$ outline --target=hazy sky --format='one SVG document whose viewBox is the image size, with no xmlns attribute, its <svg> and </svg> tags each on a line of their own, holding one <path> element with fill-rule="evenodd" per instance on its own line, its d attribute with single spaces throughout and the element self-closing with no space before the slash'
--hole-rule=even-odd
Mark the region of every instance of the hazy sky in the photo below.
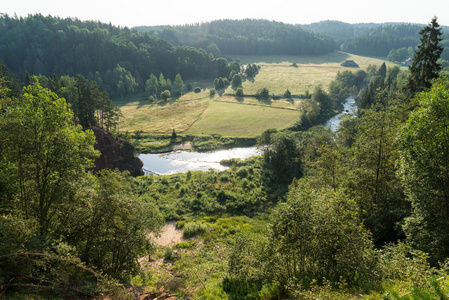
<svg viewBox="0 0 449 300">
<path fill-rule="evenodd" d="M 228 0 L 224 1 L 204 0 L 123 0 L 119 1 L 103 0 L 80 0 L 74 1 L 52 0 L 1 0 L 0 13 L 7 13 L 12 16 L 15 12 L 19 17 L 37 13 L 63 17 L 73 17 L 83 20 L 96 20 L 117 25 L 130 27 L 142 25 L 176 25 L 203 22 L 219 19 L 236 19 L 251 18 L 272 20 L 295 24 L 307 24 L 324 20 L 337 20 L 350 23 L 371 22 L 379 23 L 386 22 L 407 22 L 428 24 L 433 16 L 437 16 L 440 24 L 449 26 L 449 0 L 369 0 L 309 0 L 305 1 L 297 0 Z"/>
</svg>

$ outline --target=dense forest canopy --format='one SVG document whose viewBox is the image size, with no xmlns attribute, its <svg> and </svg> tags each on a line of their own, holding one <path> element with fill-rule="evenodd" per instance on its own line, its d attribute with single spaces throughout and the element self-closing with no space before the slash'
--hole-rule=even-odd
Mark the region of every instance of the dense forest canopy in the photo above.
<svg viewBox="0 0 449 300">
<path fill-rule="evenodd" d="M 141 33 L 131 30 L 97 22 L 85 22 L 75 19 L 64 19 L 36 14 L 24 18 L 12 18 L 7 15 L 0 15 L 0 58 L 10 70 L 23 79 L 26 72 L 35 75 L 56 76 L 81 74 L 91 80 L 95 80 L 98 85 L 114 97 L 132 94 L 145 90 L 145 82 L 150 78 L 151 74 L 158 76 L 162 74 L 173 81 L 178 73 L 184 78 L 205 78 L 212 79 L 221 75 L 228 66 L 228 62 L 220 60 L 204 50 L 186 46 L 175 47 L 169 42 L 148 33 Z"/>
<path fill-rule="evenodd" d="M 424 25 L 418 24 L 394 23 L 385 23 L 379 24 L 369 23 L 351 24 L 339 21 L 323 21 L 306 25 L 297 25 L 300 27 L 318 33 L 332 37 L 336 42 L 339 49 L 346 52 L 362 55 L 385 57 L 393 50 L 412 48 L 412 51 L 407 51 L 398 59 L 392 60 L 396 62 L 403 62 L 406 58 L 412 57 L 414 48 L 419 44 L 419 32 Z M 449 40 L 449 27 L 442 25 L 442 30 L 445 34 L 444 40 Z M 442 56 L 444 60 L 449 61 L 449 51 L 445 51 Z"/>
<path fill-rule="evenodd" d="M 135 29 L 140 32 L 153 32 L 161 38 L 168 40 L 177 45 L 187 45 L 207 49 L 217 46 L 218 50 L 223 54 L 227 55 L 231 54 L 246 55 L 288 54 L 295 55 L 315 55 L 328 53 L 335 50 L 335 44 L 332 38 L 310 32 L 292 25 L 264 20 L 248 19 L 242 20 L 220 20 L 198 24 L 166 27 L 162 29 L 154 27 L 136 27 Z"/>
<path fill-rule="evenodd" d="M 218 61 L 222 54 L 321 54 L 333 51 L 335 47 L 332 39 L 322 36 L 285 24 L 260 20 L 226 21 L 218 21 L 196 26 L 190 25 L 166 28 L 157 35 L 147 32 L 132 30 L 98 22 L 67 19 L 37 14 L 22 18 L 0 15 L 0 58 L 11 71 L 23 79 L 26 72 L 37 75 L 54 76 L 82 74 L 90 80 L 94 80 L 113 97 L 144 91 L 146 82 L 152 74 L 158 76 L 162 74 L 173 81 L 178 73 L 184 78 L 211 78 L 230 75 L 222 73 L 227 67 L 227 61 Z"/>
</svg>

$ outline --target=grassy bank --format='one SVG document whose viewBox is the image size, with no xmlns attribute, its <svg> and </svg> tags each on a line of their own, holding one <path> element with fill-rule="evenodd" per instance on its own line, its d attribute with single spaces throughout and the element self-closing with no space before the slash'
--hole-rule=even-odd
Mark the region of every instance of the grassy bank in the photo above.
<svg viewBox="0 0 449 300">
<path fill-rule="evenodd" d="M 236 147 L 245 147 L 254 146 L 256 143 L 256 138 L 248 137 L 224 137 L 220 135 L 202 135 L 198 136 L 184 135 L 178 135 L 174 140 L 171 135 L 157 134 L 159 135 L 144 134 L 139 132 L 132 134 L 129 133 L 120 135 L 125 138 L 133 144 L 138 153 L 162 153 L 172 151 L 175 149 L 179 149 L 197 151 L 205 151 L 217 149 L 222 149 Z"/>
</svg>

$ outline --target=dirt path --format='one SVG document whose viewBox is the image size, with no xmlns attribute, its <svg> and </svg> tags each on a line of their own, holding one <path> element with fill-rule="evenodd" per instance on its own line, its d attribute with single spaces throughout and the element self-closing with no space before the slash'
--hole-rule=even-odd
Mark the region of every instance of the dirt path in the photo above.
<svg viewBox="0 0 449 300">
<path fill-rule="evenodd" d="M 161 246 L 170 246 L 170 247 L 184 240 L 182 236 L 182 231 L 176 228 L 176 222 L 172 221 L 168 221 L 164 226 L 161 233 L 160 237 L 156 238 L 156 243 Z"/>
</svg>

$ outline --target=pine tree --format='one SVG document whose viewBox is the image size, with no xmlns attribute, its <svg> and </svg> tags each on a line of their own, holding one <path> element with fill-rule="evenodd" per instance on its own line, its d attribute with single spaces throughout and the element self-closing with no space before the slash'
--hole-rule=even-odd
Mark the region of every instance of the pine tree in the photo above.
<svg viewBox="0 0 449 300">
<path fill-rule="evenodd" d="M 421 36 L 420 40 L 421 44 L 419 45 L 414 57 L 412 66 L 410 68 L 410 75 L 408 85 L 408 89 L 412 96 L 422 91 L 431 87 L 431 83 L 434 78 L 438 78 L 442 67 L 438 62 L 438 60 L 443 50 L 441 43 L 442 39 L 442 35 L 441 28 L 435 16 L 431 21 L 429 25 L 425 27 L 419 32 Z"/>
</svg>

